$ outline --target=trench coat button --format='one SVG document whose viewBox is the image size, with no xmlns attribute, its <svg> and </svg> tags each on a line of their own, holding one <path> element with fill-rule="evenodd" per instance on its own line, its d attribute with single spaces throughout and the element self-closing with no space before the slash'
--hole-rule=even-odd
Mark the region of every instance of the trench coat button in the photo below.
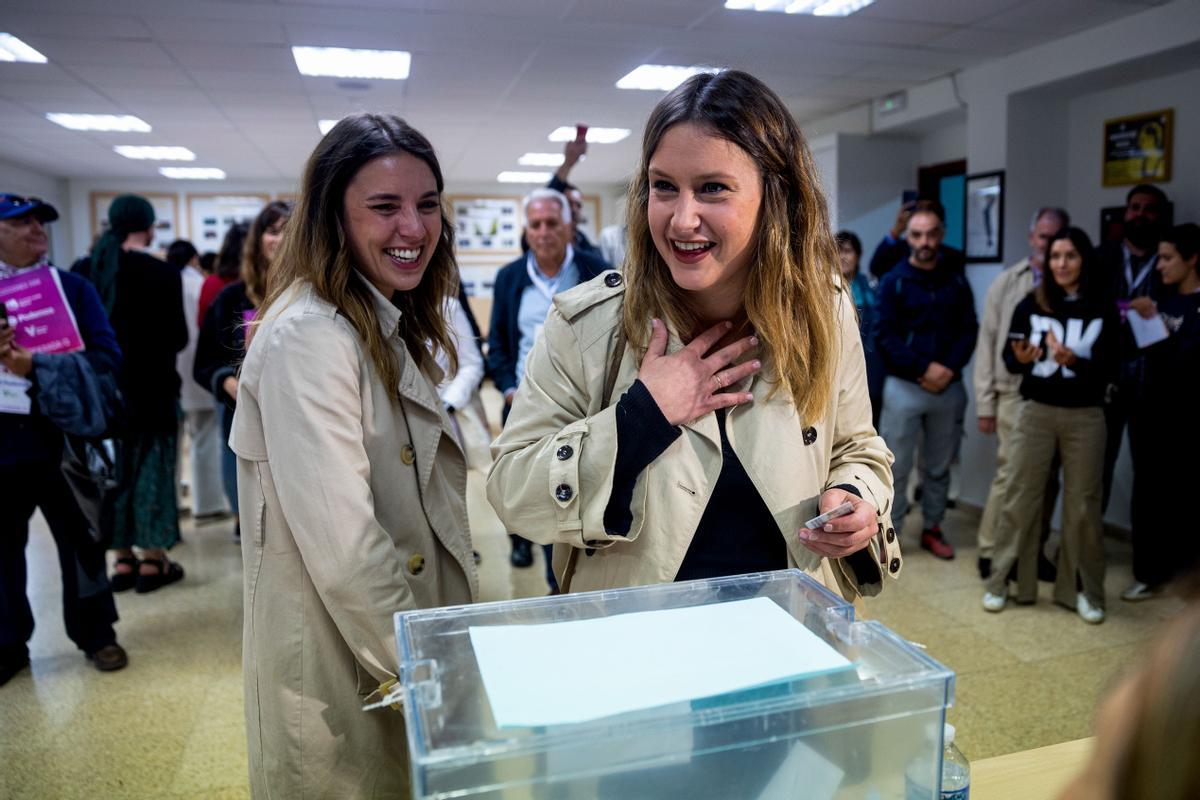
<svg viewBox="0 0 1200 800">
<path fill-rule="evenodd" d="M 811 445 L 815 443 L 817 439 L 817 430 L 813 427 L 807 427 L 802 430 L 803 441 L 805 445 Z"/>
<path fill-rule="evenodd" d="M 401 460 L 404 465 L 412 465 L 415 460 L 415 450 L 411 444 L 406 444 L 401 447 L 400 456 Z"/>
<path fill-rule="evenodd" d="M 589 557 L 593 556 L 596 551 L 595 548 L 589 547 L 585 549 L 585 556 Z"/>
<path fill-rule="evenodd" d="M 556 456 L 558 460 L 563 461 L 569 460 L 574 454 L 573 448 L 569 445 L 562 445 L 556 452 Z"/>
<path fill-rule="evenodd" d="M 415 576 L 422 573 L 425 565 L 425 561 L 422 555 L 418 554 L 414 554 L 409 558 L 407 566 L 410 573 Z"/>
<path fill-rule="evenodd" d="M 561 502 L 568 502 L 573 496 L 573 491 L 571 487 L 565 483 L 557 486 L 555 490 L 555 498 Z"/>
<path fill-rule="evenodd" d="M 622 283 L 622 279 L 619 273 L 611 272 L 605 276 L 604 281 L 605 285 L 610 288 L 615 288 Z"/>
<path fill-rule="evenodd" d="M 894 574 L 899 571 L 900 565 L 900 558 L 893 558 L 889 564 L 889 568 L 890 572 Z"/>
<path fill-rule="evenodd" d="M 894 542 L 895 538 L 895 532 L 894 528 L 888 527 L 886 534 L 886 541 L 890 544 Z"/>
</svg>

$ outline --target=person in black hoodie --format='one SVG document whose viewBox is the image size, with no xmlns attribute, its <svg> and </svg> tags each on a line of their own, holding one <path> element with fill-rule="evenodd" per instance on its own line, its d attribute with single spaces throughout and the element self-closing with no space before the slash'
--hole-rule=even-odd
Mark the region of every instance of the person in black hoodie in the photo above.
<svg viewBox="0 0 1200 800">
<path fill-rule="evenodd" d="M 1009 570 L 1017 563 L 1018 603 L 1036 602 L 1039 529 L 1045 486 L 1056 448 L 1060 454 L 1064 476 L 1062 536 L 1054 594 L 1055 602 L 1077 611 L 1083 621 L 1094 624 L 1104 621 L 1104 585 L 1105 559 L 1102 542 L 1101 502 L 1105 439 L 1104 397 L 1115 370 L 1117 321 L 1110 295 L 1104 288 L 1094 248 L 1084 231 L 1070 226 L 1051 239 L 1042 267 L 1044 274 L 1037 288 L 1016 306 L 1008 333 L 1010 344 L 1004 355 L 1007 370 L 1024 376 L 1019 389 L 1024 400 L 1014 432 L 1012 476 L 1005 491 L 992 572 L 982 601 L 986 611 L 1000 612 L 1006 605 Z"/>
<path fill-rule="evenodd" d="M 1195 473 L 1193 457 L 1200 448 L 1199 428 L 1190 422 L 1200 383 L 1200 226 L 1190 223 L 1171 228 L 1158 244 L 1156 268 L 1163 288 L 1161 300 L 1156 303 L 1148 297 L 1134 299 L 1129 314 L 1137 313 L 1146 318 L 1161 317 L 1169 337 L 1144 349 L 1144 378 L 1130 418 L 1130 439 L 1134 471 L 1132 504 L 1133 584 L 1120 595 L 1126 601 L 1140 601 L 1156 595 L 1174 576 L 1185 573 L 1197 560 L 1196 548 L 1184 538 L 1190 532 L 1171 517 L 1171 505 L 1162 498 L 1187 496 Z"/>
<path fill-rule="evenodd" d="M 923 434 L 922 491 L 921 501 L 924 523 L 919 545 L 940 559 L 954 558 L 954 548 L 942 535 L 940 524 L 946 510 L 950 479 L 950 466 L 958 448 L 967 398 L 961 375 L 975 348 L 978 326 L 972 293 L 965 279 L 938 255 L 945 227 L 934 211 L 917 209 L 909 219 L 906 235 L 910 250 L 909 258 L 885 275 L 877 290 L 876 344 L 887 372 L 879 431 L 895 455 L 893 474 L 895 493 L 891 518 L 901 527 L 908 509 L 907 480 L 912 467 L 919 433 Z"/>
</svg>

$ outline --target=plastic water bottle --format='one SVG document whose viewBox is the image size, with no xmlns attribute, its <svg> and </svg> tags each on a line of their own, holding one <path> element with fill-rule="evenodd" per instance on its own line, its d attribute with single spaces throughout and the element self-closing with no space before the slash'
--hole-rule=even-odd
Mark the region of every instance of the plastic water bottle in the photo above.
<svg viewBox="0 0 1200 800">
<path fill-rule="evenodd" d="M 967 759 L 958 747 L 954 744 L 955 734 L 955 727 L 947 722 L 944 727 L 944 749 L 942 763 L 941 800 L 968 800 L 970 788 L 970 766 Z"/>
</svg>

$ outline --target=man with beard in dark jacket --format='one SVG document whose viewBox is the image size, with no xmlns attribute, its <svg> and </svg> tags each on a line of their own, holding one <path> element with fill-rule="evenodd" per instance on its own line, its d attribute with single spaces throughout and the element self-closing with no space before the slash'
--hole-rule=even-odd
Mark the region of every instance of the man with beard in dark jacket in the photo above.
<svg viewBox="0 0 1200 800">
<path fill-rule="evenodd" d="M 1138 396 L 1144 369 L 1144 358 L 1135 341 L 1126 318 L 1130 302 L 1135 298 L 1146 297 L 1158 300 L 1162 290 L 1161 279 L 1156 268 L 1158 242 L 1168 222 L 1168 198 L 1162 190 L 1150 184 L 1138 184 L 1128 191 L 1124 217 L 1123 240 L 1105 243 L 1098 250 L 1099 262 L 1119 311 L 1121 322 L 1118 335 L 1118 369 L 1116 381 L 1105 409 L 1107 436 L 1105 456 L 1103 504 L 1106 510 L 1110 497 L 1115 465 L 1130 411 Z"/>
</svg>

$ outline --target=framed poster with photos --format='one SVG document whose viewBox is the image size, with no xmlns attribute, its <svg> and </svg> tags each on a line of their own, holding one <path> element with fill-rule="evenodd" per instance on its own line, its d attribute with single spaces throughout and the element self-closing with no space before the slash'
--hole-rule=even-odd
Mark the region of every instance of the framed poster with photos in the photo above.
<svg viewBox="0 0 1200 800">
<path fill-rule="evenodd" d="M 202 252 L 212 250 L 218 252 L 229 228 L 240 222 L 251 222 L 271 199 L 266 193 L 188 193 L 187 198 L 188 218 L 190 223 L 189 234 L 194 245 Z"/>
<path fill-rule="evenodd" d="M 964 223 L 965 256 L 968 263 L 979 263 L 998 262 L 1003 260 L 1004 180 L 1004 170 L 966 176 L 965 182 Z"/>
<path fill-rule="evenodd" d="M 455 231 L 456 250 L 460 254 L 500 254 L 515 255 L 521 252 L 522 215 L 521 198 L 516 196 L 474 196 L 448 195 L 446 199 Z"/>
</svg>

